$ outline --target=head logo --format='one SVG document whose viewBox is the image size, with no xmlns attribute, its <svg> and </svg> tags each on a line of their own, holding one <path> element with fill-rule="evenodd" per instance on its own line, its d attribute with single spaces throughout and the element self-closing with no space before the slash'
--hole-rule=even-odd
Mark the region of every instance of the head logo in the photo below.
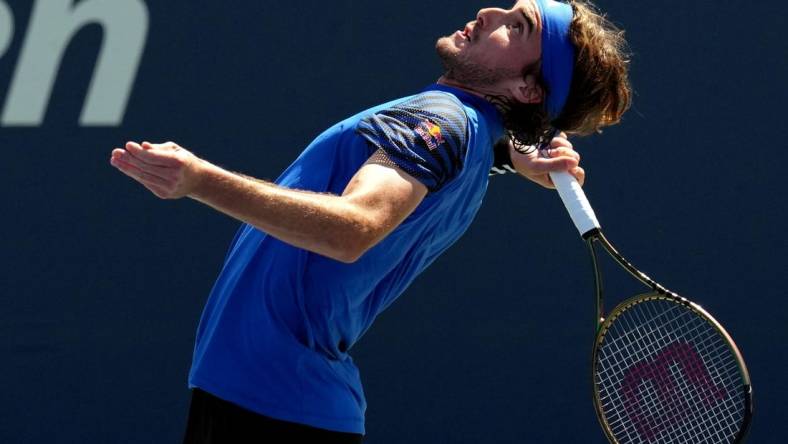
<svg viewBox="0 0 788 444">
<path fill-rule="evenodd" d="M 442 133 L 441 127 L 425 119 L 424 121 L 420 122 L 415 129 L 416 133 L 423 139 L 430 151 L 432 151 L 445 142 Z"/>
<path fill-rule="evenodd" d="M 0 121 L 3 126 L 40 126 L 43 122 L 64 53 L 74 36 L 85 26 L 98 23 L 103 29 L 103 41 L 79 121 L 81 126 L 117 126 L 121 124 L 136 76 L 147 37 L 149 21 L 148 9 L 143 0 L 85 0 L 78 2 L 71 0 L 36 0 L 34 4 L 18 62 L 13 75 Z M 0 58 L 10 46 L 14 31 L 14 20 L 11 10 L 4 1 L 0 0 Z"/>
</svg>

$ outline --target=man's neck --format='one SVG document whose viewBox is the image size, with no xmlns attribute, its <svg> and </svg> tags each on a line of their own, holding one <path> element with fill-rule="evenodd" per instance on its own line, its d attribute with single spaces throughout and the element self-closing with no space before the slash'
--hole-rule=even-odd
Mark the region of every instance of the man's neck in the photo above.
<svg viewBox="0 0 788 444">
<path fill-rule="evenodd" d="M 488 88 L 474 87 L 469 86 L 448 78 L 444 75 L 439 78 L 436 83 L 442 85 L 459 89 L 463 91 L 481 98 L 492 104 L 494 106 L 503 114 L 506 110 L 506 104 L 508 99 L 503 95 L 501 93 Z"/>
<path fill-rule="evenodd" d="M 439 78 L 436 83 L 442 85 L 449 86 L 455 88 L 460 89 L 468 93 L 485 99 L 492 94 L 490 92 L 486 92 L 479 88 L 471 87 L 456 81 L 448 78 L 444 75 Z"/>
</svg>

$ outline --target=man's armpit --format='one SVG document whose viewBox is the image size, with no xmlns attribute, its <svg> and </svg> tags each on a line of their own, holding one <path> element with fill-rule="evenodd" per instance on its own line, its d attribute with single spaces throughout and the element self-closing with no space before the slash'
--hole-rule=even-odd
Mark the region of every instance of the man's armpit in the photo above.
<svg viewBox="0 0 788 444">
<path fill-rule="evenodd" d="M 408 182 L 417 189 L 423 189 L 424 195 L 428 191 L 425 185 L 414 176 L 414 172 L 409 171 L 391 159 L 390 155 L 385 150 L 380 148 L 371 155 L 365 163 L 365 165 L 379 165 L 390 169 L 396 171 L 399 176 L 400 177 Z"/>
<path fill-rule="evenodd" d="M 400 169 L 399 165 L 392 161 L 387 154 L 384 149 L 378 149 L 369 158 L 366 163 L 369 164 L 376 164 L 386 166 L 392 168 Z"/>
</svg>

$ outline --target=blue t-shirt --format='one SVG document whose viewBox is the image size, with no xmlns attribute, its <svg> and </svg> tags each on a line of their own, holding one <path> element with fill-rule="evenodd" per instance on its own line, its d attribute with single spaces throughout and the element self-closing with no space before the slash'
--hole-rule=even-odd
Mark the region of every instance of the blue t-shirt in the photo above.
<svg viewBox="0 0 788 444">
<path fill-rule="evenodd" d="M 498 111 L 485 100 L 450 87 L 435 84 L 421 93 L 377 106 L 338 123 L 317 137 L 277 181 L 279 185 L 295 189 L 341 194 L 352 177 L 376 150 L 383 149 L 392 161 L 426 186 L 430 193 L 399 227 L 350 265 L 284 243 L 251 226 L 243 225 L 233 240 L 222 269 L 206 305 L 198 329 L 189 383 L 225 400 L 265 416 L 334 431 L 364 434 L 365 401 L 358 370 L 347 352 L 383 310 L 391 304 L 423 270 L 464 233 L 481 205 L 493 160 L 492 144 L 504 134 Z"/>
</svg>

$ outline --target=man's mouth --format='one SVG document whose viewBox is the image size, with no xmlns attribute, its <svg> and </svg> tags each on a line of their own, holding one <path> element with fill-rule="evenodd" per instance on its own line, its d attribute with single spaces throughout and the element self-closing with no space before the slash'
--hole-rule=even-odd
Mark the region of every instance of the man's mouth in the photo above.
<svg viewBox="0 0 788 444">
<path fill-rule="evenodd" d="M 466 40 L 470 42 L 471 41 L 472 31 L 473 31 L 470 25 L 466 25 L 465 29 L 462 31 L 462 35 L 464 36 Z"/>
</svg>

